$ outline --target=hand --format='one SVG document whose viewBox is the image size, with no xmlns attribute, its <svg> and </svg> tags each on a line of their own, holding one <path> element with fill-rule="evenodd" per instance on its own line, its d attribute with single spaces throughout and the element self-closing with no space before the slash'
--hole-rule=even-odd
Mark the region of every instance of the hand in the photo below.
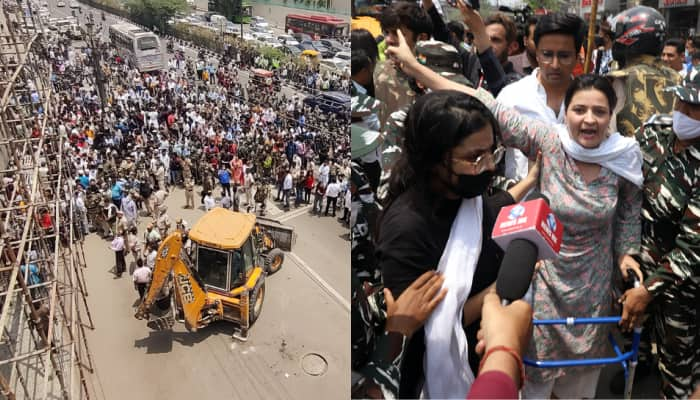
<svg viewBox="0 0 700 400">
<path fill-rule="evenodd" d="M 623 305 L 623 310 L 621 319 L 619 323 L 623 331 L 630 331 L 641 322 L 646 306 L 654 299 L 643 285 L 636 288 L 628 289 L 621 297 L 621 298 L 617 301 Z"/>
<path fill-rule="evenodd" d="M 400 29 L 397 29 L 397 35 L 399 42 L 399 46 L 388 46 L 385 52 L 386 56 L 394 63 L 394 65 L 400 68 L 405 72 L 410 75 L 409 71 L 413 65 L 417 63 L 415 56 L 409 47 Z"/>
<path fill-rule="evenodd" d="M 628 270 L 632 270 L 635 274 L 641 283 L 643 280 L 643 275 L 641 271 L 639 263 L 630 255 L 624 255 L 619 258 L 619 267 L 621 271 L 623 279 L 626 280 L 628 279 Z"/>
<path fill-rule="evenodd" d="M 422 6 L 422 7 L 426 12 L 432 8 L 433 6 L 434 8 L 433 0 L 421 0 Z"/>
<path fill-rule="evenodd" d="M 532 181 L 535 185 L 539 179 L 542 162 L 542 155 L 541 151 L 538 151 L 537 156 L 535 161 L 530 163 L 528 173 L 525 179 Z"/>
<path fill-rule="evenodd" d="M 446 296 L 447 288 L 440 290 L 444 281 L 444 277 L 440 275 L 435 271 L 428 271 L 422 275 L 417 279 L 401 294 L 397 300 L 394 299 L 389 289 L 384 288 L 385 299 L 387 306 L 387 319 L 385 329 L 389 332 L 398 332 L 410 337 L 414 332 L 422 326 L 435 308 Z"/>
<path fill-rule="evenodd" d="M 487 349 L 499 345 L 503 345 L 511 348 L 520 354 L 527 346 L 531 336 L 532 322 L 532 308 L 528 303 L 522 300 L 518 300 L 505 307 L 501 305 L 501 300 L 494 290 L 486 295 L 483 302 L 482 313 L 481 328 L 477 334 L 477 338 L 479 341 L 476 346 L 476 353 L 481 354 Z"/>
<path fill-rule="evenodd" d="M 483 21 L 478 11 L 475 10 L 469 6 L 462 0 L 456 0 L 457 6 L 461 13 L 464 22 L 471 31 L 473 31 L 480 26 L 484 27 Z"/>
</svg>

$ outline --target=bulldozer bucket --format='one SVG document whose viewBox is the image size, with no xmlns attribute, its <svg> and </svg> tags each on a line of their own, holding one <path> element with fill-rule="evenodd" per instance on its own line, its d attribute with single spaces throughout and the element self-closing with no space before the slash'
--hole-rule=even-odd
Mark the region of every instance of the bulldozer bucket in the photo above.
<svg viewBox="0 0 700 400">
<path fill-rule="evenodd" d="M 263 217 L 257 217 L 256 223 L 262 227 L 267 235 L 268 235 L 275 241 L 275 247 L 277 247 L 284 251 L 290 252 L 296 240 L 296 234 L 294 231 L 293 227 L 287 226 L 278 221 Z"/>
</svg>

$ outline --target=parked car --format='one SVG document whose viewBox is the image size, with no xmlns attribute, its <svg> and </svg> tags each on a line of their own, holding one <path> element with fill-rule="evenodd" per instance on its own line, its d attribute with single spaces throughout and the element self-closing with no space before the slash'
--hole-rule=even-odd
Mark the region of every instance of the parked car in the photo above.
<svg viewBox="0 0 700 400">
<path fill-rule="evenodd" d="M 338 41 L 334 39 L 320 39 L 321 44 L 335 52 L 335 53 L 340 52 L 345 50 L 344 46 Z"/>
<path fill-rule="evenodd" d="M 297 46 L 300 50 L 304 51 L 305 50 L 311 50 L 316 51 L 313 45 L 310 41 L 301 41 Z"/>
<path fill-rule="evenodd" d="M 279 48 L 283 46 L 282 44 L 277 41 L 274 37 L 268 36 L 262 36 L 258 37 L 258 41 L 259 41 L 264 45 L 275 48 Z"/>
<path fill-rule="evenodd" d="M 321 53 L 322 57 L 327 58 L 332 57 L 333 53 L 319 42 L 317 41 L 312 41 L 307 40 L 300 42 L 300 45 L 303 45 L 305 50 L 315 50 Z"/>
<path fill-rule="evenodd" d="M 351 62 L 351 53 L 347 51 L 340 51 L 335 54 L 333 58 L 335 59 L 339 59 L 347 62 Z"/>
<path fill-rule="evenodd" d="M 329 48 L 325 46 L 319 41 L 316 40 L 311 42 L 315 49 L 321 53 L 323 58 L 332 58 L 335 53 L 335 51 L 334 51 Z"/>
<path fill-rule="evenodd" d="M 294 57 L 298 57 L 301 53 L 302 52 L 297 46 L 284 44 L 280 49 L 283 53 L 288 54 Z"/>
<path fill-rule="evenodd" d="M 349 68 L 350 64 L 348 62 L 338 59 L 333 58 L 331 59 L 324 59 L 320 61 L 319 66 L 319 70 L 322 74 L 327 71 L 333 73 L 344 75 L 349 73 Z"/>
<path fill-rule="evenodd" d="M 323 92 L 319 94 L 306 97 L 303 101 L 308 107 L 319 107 L 323 112 L 339 114 L 345 114 L 349 112 L 350 108 L 351 97 L 346 93 L 338 91 L 333 92 Z"/>
<path fill-rule="evenodd" d="M 57 7 L 65 7 L 66 5 L 67 4 L 63 1 L 58 1 L 57 3 Z"/>
<path fill-rule="evenodd" d="M 255 16 L 251 17 L 251 24 L 261 23 L 262 22 L 266 22 L 264 18 L 259 16 Z"/>
<path fill-rule="evenodd" d="M 298 32 L 291 35 L 295 38 L 301 43 L 305 41 L 312 41 L 313 39 L 310 35 L 303 33 Z"/>
<path fill-rule="evenodd" d="M 299 42 L 292 36 L 287 34 L 283 34 L 277 36 L 278 41 L 283 44 L 286 45 L 294 46 L 298 46 Z"/>
<path fill-rule="evenodd" d="M 78 9 L 80 8 L 80 4 L 76 1 L 71 1 L 70 4 L 70 8 L 73 9 Z"/>
</svg>

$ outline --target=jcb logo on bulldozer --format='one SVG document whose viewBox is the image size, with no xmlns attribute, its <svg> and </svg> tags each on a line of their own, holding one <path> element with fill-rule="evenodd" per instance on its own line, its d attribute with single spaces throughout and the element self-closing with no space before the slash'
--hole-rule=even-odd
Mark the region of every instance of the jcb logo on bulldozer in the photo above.
<svg viewBox="0 0 700 400">
<path fill-rule="evenodd" d="M 177 279 L 178 277 L 178 285 L 181 289 L 180 291 L 183 302 L 188 304 L 194 302 L 195 298 L 192 289 L 191 283 L 186 274 L 178 274 Z"/>
</svg>

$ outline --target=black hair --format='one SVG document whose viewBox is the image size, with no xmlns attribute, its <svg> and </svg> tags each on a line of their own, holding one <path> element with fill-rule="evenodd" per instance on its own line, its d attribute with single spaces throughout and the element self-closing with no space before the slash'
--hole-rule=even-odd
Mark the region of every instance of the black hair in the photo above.
<svg viewBox="0 0 700 400">
<path fill-rule="evenodd" d="M 364 51 L 366 55 L 370 58 L 372 62 L 376 62 L 379 55 L 378 50 L 377 43 L 370 32 L 365 29 L 357 29 L 351 31 L 351 38 L 350 36 L 351 47 L 354 53 L 355 51 L 360 49 Z"/>
<path fill-rule="evenodd" d="M 693 61 L 697 61 L 700 60 L 700 50 L 697 50 L 697 51 L 693 53 L 691 57 Z"/>
<path fill-rule="evenodd" d="M 437 91 L 420 96 L 410 108 L 404 121 L 403 134 L 404 140 L 400 157 L 392 167 L 392 172 L 389 184 L 389 190 L 385 209 L 387 209 L 395 199 L 409 188 L 415 188 L 423 192 L 429 191 L 428 185 L 431 180 L 434 167 L 445 161 L 454 147 L 458 146 L 462 140 L 488 125 L 492 127 L 494 134 L 494 145 L 500 134 L 499 124 L 489 109 L 477 99 L 457 91 Z"/>
<path fill-rule="evenodd" d="M 579 51 L 583 43 L 584 33 L 583 29 L 584 23 L 581 18 L 573 14 L 554 13 L 554 14 L 543 15 L 537 23 L 534 33 L 534 41 L 537 48 L 541 38 L 546 35 L 551 34 L 560 34 L 573 36 L 574 41 L 575 51 Z"/>
<path fill-rule="evenodd" d="M 617 102 L 617 97 L 610 81 L 608 78 L 598 75 L 592 74 L 586 74 L 578 76 L 574 79 L 567 89 L 564 100 L 565 107 L 568 111 L 568 108 L 574 95 L 575 94 L 580 91 L 594 89 L 603 93 L 606 97 L 608 101 L 610 114 L 612 114 Z"/>
<path fill-rule="evenodd" d="M 360 48 L 354 48 L 353 46 L 351 56 L 351 75 L 354 76 L 364 69 L 367 68 L 371 68 L 372 64 L 376 59 L 372 60 L 371 56 L 364 49 Z"/>
<path fill-rule="evenodd" d="M 385 8 L 380 18 L 381 27 L 383 32 L 399 29 L 402 25 L 412 32 L 415 40 L 422 33 L 432 36 L 434 27 L 431 19 L 427 12 L 414 2 L 402 1 L 398 1 Z"/>
<path fill-rule="evenodd" d="M 464 40 L 465 35 L 465 31 L 464 26 L 460 21 L 451 21 L 447 23 L 446 27 L 448 31 L 448 32 L 453 33 L 457 37 L 460 42 Z"/>
<path fill-rule="evenodd" d="M 685 52 L 685 45 L 684 41 L 678 38 L 670 38 L 672 39 L 668 39 L 665 43 L 664 46 L 670 46 L 675 47 L 676 51 L 679 55 L 683 55 Z"/>
</svg>

